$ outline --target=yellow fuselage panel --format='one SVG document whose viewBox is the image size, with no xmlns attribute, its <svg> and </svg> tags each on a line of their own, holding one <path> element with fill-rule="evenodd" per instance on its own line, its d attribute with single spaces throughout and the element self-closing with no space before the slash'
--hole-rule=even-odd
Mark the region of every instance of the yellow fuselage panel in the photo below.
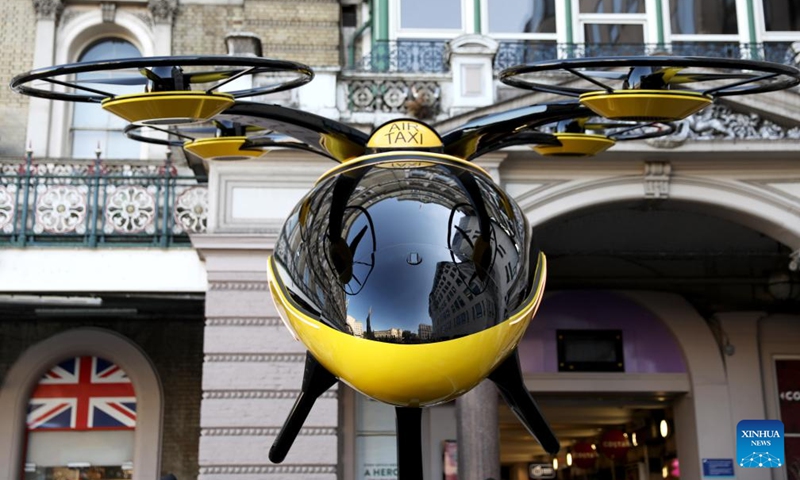
<svg viewBox="0 0 800 480">
<path fill-rule="evenodd" d="M 156 92 L 122 95 L 106 99 L 101 104 L 104 109 L 132 123 L 161 124 L 176 124 L 196 122 L 207 120 L 228 108 L 235 102 L 232 95 L 221 93 L 208 94 L 202 91 L 175 91 L 173 92 Z"/>
<path fill-rule="evenodd" d="M 602 135 L 579 133 L 563 133 L 559 132 L 554 134 L 562 145 L 538 145 L 530 147 L 542 156 L 593 156 L 606 150 L 615 144 L 614 140 Z"/>
<path fill-rule="evenodd" d="M 240 149 L 247 137 L 241 136 L 234 136 L 232 137 L 220 137 L 200 139 L 185 143 L 183 148 L 201 158 L 208 160 L 241 160 L 258 157 L 266 154 L 266 151 L 259 149 Z"/>
<path fill-rule="evenodd" d="M 612 92 L 601 91 L 585 93 L 580 96 L 580 102 L 599 115 L 609 119 L 620 120 L 649 121 L 675 121 L 683 119 L 699 111 L 712 103 L 713 99 L 699 92 L 672 90 L 621 90 Z"/>
<path fill-rule="evenodd" d="M 304 344 L 315 358 L 335 376 L 367 396 L 392 405 L 417 407 L 433 405 L 451 400 L 472 389 L 512 352 L 524 333 L 541 300 L 546 276 L 546 259 L 541 253 L 538 264 L 538 283 L 528 303 L 510 318 L 491 328 L 456 339 L 426 344 L 392 344 L 356 337 L 334 329 L 304 314 L 292 305 L 274 279 L 274 258 L 269 260 L 270 289 L 279 311 L 284 315 L 290 329 Z"/>
</svg>

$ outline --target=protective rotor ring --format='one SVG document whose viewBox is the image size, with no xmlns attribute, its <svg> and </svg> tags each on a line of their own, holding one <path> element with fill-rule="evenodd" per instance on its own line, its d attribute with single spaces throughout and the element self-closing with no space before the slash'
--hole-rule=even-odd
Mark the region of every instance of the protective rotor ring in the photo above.
<svg viewBox="0 0 800 480">
<path fill-rule="evenodd" d="M 706 96 L 717 97 L 770 92 L 792 87 L 800 83 L 800 70 L 792 66 L 760 61 L 710 57 L 640 56 L 621 57 L 581 58 L 546 61 L 512 67 L 501 72 L 500 79 L 505 84 L 529 90 L 574 97 L 597 91 L 604 91 L 610 93 L 641 88 L 664 89 L 669 94 L 669 89 L 680 83 L 680 91 L 695 92 Z M 561 70 L 594 85 L 590 87 L 574 87 L 540 82 L 523 76 Z M 640 67 L 648 67 L 652 69 L 651 75 L 666 71 L 670 71 L 670 78 L 662 79 L 664 85 L 658 85 L 659 79 L 651 78 L 644 72 L 638 72 L 637 77 L 651 83 L 650 87 L 635 87 L 630 84 L 630 75 Z M 724 85 L 714 85 L 707 88 L 686 88 L 693 83 L 729 81 Z M 706 69 L 704 71 L 684 72 L 688 68 Z M 723 73 L 718 70 L 734 70 L 735 72 Z M 619 82 L 615 86 L 609 80 Z M 627 67 L 629 71 L 619 70 Z"/>
<path fill-rule="evenodd" d="M 12 90 L 26 95 L 55 100 L 95 103 L 100 103 L 119 95 L 93 87 L 87 87 L 81 84 L 141 85 L 147 87 L 148 92 L 190 91 L 192 85 L 209 84 L 200 90 L 212 95 L 222 86 L 243 76 L 267 73 L 290 74 L 293 78 L 279 80 L 275 83 L 241 90 L 223 92 L 237 99 L 284 91 L 304 85 L 313 79 L 314 74 L 310 67 L 294 62 L 253 57 L 242 57 L 215 55 L 208 56 L 146 57 L 67 64 L 37 69 L 14 77 L 10 84 Z M 123 72 L 128 69 L 134 76 L 126 77 L 97 77 L 76 79 L 75 75 L 104 72 Z M 32 84 L 37 81 L 68 88 L 77 91 L 54 91 Z M 205 71 L 184 71 L 184 67 L 224 67 Z"/>
</svg>

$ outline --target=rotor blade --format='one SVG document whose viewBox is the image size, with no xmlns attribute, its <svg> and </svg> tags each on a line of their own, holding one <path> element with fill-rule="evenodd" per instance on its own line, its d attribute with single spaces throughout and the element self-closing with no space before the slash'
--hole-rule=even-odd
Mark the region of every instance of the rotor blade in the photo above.
<svg viewBox="0 0 800 480">
<path fill-rule="evenodd" d="M 119 77 L 117 78 L 112 77 L 108 78 L 83 78 L 71 81 L 74 83 L 103 84 L 120 85 L 146 85 L 148 81 L 146 78 L 140 77 Z"/>
<path fill-rule="evenodd" d="M 677 84 L 697 82 L 715 81 L 719 80 L 736 79 L 742 79 L 755 78 L 757 75 L 745 73 L 714 73 L 692 72 L 683 72 L 674 76 L 669 80 L 668 84 Z"/>
<path fill-rule="evenodd" d="M 203 83 L 218 82 L 254 69 L 254 67 L 232 70 L 213 71 L 195 72 L 184 73 L 184 78 L 193 84 Z"/>
<path fill-rule="evenodd" d="M 139 71 L 142 75 L 148 79 L 153 82 L 158 83 L 162 81 L 162 77 L 161 77 L 151 70 L 144 67 L 143 67 L 139 69 Z"/>
<path fill-rule="evenodd" d="M 589 77 L 593 77 L 611 79 L 622 80 L 626 78 L 629 72 L 625 71 L 610 71 L 612 70 L 604 71 L 598 71 L 578 70 L 576 69 L 572 71 L 579 72 L 584 75 Z"/>
<path fill-rule="evenodd" d="M 368 135 L 354 128 L 337 121 L 314 114 L 276 105 L 237 101 L 235 104 L 216 117 L 219 120 L 236 122 L 246 125 L 255 126 L 286 135 L 295 139 L 306 146 L 308 150 L 341 162 L 365 154 Z"/>
</svg>

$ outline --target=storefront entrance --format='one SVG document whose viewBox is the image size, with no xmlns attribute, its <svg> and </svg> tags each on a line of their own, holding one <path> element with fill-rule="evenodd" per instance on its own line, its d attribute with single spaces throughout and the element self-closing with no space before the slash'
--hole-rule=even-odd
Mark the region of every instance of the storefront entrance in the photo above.
<svg viewBox="0 0 800 480">
<path fill-rule="evenodd" d="M 675 442 L 674 419 L 672 407 L 674 396 L 656 395 L 585 394 L 581 395 L 537 394 L 538 402 L 562 444 L 562 450 L 556 458 L 542 451 L 538 444 L 522 427 L 508 408 L 503 404 L 499 410 L 502 478 L 512 480 L 535 478 L 556 478 L 564 480 L 645 480 L 666 478 L 671 479 L 680 478 L 680 467 Z"/>
</svg>

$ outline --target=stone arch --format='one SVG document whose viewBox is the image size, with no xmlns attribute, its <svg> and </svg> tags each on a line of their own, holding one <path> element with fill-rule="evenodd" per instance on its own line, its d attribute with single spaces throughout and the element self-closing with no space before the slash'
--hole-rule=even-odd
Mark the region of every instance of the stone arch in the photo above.
<svg viewBox="0 0 800 480">
<path fill-rule="evenodd" d="M 93 43 L 104 38 L 118 38 L 128 41 L 138 48 L 143 56 L 153 56 L 156 48 L 154 31 L 144 19 L 123 8 L 117 9 L 113 22 L 104 22 L 100 8 L 77 15 L 65 22 L 60 26 L 56 35 L 55 48 L 53 53 L 54 63 L 58 65 L 76 62 L 80 53 Z M 53 156 L 66 157 L 72 109 L 70 102 L 56 101 L 51 104 L 49 150 Z M 147 149 L 143 146 L 143 153 Z"/>
<path fill-rule="evenodd" d="M 97 328 L 78 328 L 54 335 L 28 348 L 17 360 L 8 372 L 0 391 L 0 431 L 5 433 L 0 439 L 0 478 L 20 478 L 24 446 L 26 409 L 29 398 L 39 379 L 53 365 L 66 358 L 83 355 L 100 356 L 114 362 L 126 371 L 132 382 L 137 395 L 137 425 L 134 435 L 134 480 L 140 480 L 160 478 L 160 457 L 163 416 L 163 389 L 154 367 L 144 352 L 129 339 L 113 331 Z"/>
<path fill-rule="evenodd" d="M 682 472 L 689 478 L 701 478 L 702 458 L 735 458 L 735 426 L 737 421 L 731 403 L 728 372 L 721 354 L 708 355 L 708 352 L 719 352 L 719 347 L 705 320 L 687 300 L 677 294 L 661 292 L 629 291 L 620 292 L 649 310 L 660 319 L 674 335 L 683 353 L 689 375 L 691 391 L 677 400 L 673 406 L 676 420 L 676 433 Z M 675 175 L 669 179 L 669 199 L 692 204 L 704 212 L 745 226 L 783 243 L 795 251 L 800 250 L 800 214 L 797 205 L 756 185 L 739 181 Z M 534 227 L 579 210 L 595 206 L 644 199 L 643 179 L 640 174 L 581 181 L 568 181 L 545 189 L 539 188 L 518 197 L 518 202 Z"/>
<path fill-rule="evenodd" d="M 705 178 L 676 176 L 671 179 L 669 187 L 669 199 L 694 203 L 714 214 L 758 231 L 790 247 L 793 251 L 800 249 L 800 216 L 797 212 L 797 206 L 762 189 L 739 182 L 729 182 Z M 539 225 L 565 214 L 588 207 L 630 200 L 641 200 L 644 196 L 641 176 L 625 176 L 586 182 L 569 182 L 540 193 L 521 197 L 519 203 L 533 225 Z"/>
</svg>

